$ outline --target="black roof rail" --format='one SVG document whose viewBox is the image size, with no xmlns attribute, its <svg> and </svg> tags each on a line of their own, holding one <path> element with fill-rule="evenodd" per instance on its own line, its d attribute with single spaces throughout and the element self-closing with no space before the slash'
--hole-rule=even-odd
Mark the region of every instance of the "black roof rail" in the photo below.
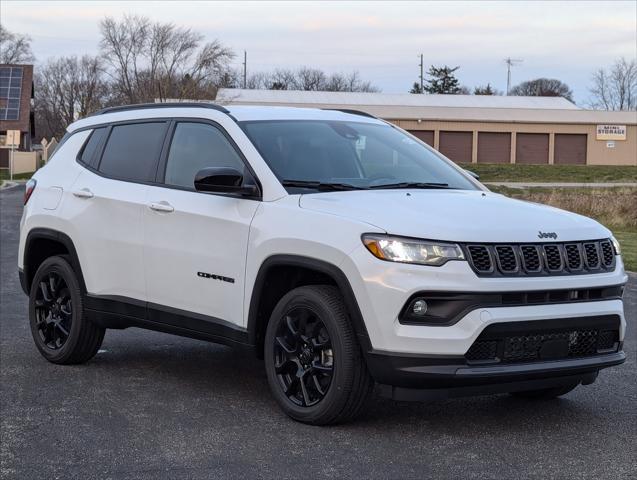
<svg viewBox="0 0 637 480">
<path fill-rule="evenodd" d="M 327 108 L 323 108 L 323 110 L 335 111 L 339 111 L 343 113 L 351 114 L 356 115 L 377 119 L 377 117 L 373 115 L 363 111 L 352 109 Z"/>
<path fill-rule="evenodd" d="M 162 108 L 206 108 L 216 110 L 228 114 L 231 112 L 222 106 L 213 103 L 201 102 L 166 102 L 164 103 L 147 103 L 126 105 L 104 108 L 90 115 L 91 116 L 95 116 L 110 113 L 135 110 Z"/>
</svg>

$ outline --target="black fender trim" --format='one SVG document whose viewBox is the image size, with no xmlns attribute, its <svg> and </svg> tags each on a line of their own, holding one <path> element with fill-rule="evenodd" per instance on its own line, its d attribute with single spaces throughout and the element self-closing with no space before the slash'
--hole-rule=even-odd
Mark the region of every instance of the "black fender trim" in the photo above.
<svg viewBox="0 0 637 480">
<path fill-rule="evenodd" d="M 29 288 L 27 285 L 27 281 L 25 273 L 23 269 L 19 268 L 18 270 L 20 285 L 23 291 L 26 295 L 29 295 Z"/>
<path fill-rule="evenodd" d="M 23 273 L 24 277 L 24 283 L 20 282 L 24 291 L 28 296 L 30 287 L 35 271 L 31 272 L 29 267 L 26 261 L 33 241 L 39 239 L 47 239 L 55 241 L 63 245 L 69 253 L 71 265 L 76 273 L 82 292 L 86 293 L 86 287 L 78 255 L 72 239 L 67 235 L 59 231 L 53 229 L 37 227 L 30 230 L 27 236 L 25 244 L 23 263 L 24 267 Z"/>
<path fill-rule="evenodd" d="M 253 288 L 250 302 L 247 327 L 249 343 L 254 345 L 258 344 L 257 331 L 258 308 L 269 269 L 280 266 L 301 267 L 317 271 L 326 275 L 333 279 L 342 294 L 356 334 L 365 356 L 372 350 L 371 342 L 357 301 L 348 279 L 341 269 L 333 264 L 315 258 L 296 255 L 280 254 L 282 255 L 273 255 L 265 259 L 259 269 Z"/>
</svg>

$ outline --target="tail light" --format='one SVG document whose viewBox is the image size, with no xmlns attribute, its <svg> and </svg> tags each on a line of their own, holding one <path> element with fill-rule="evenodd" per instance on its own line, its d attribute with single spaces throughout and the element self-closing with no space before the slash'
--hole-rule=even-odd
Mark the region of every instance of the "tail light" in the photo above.
<svg viewBox="0 0 637 480">
<path fill-rule="evenodd" d="M 35 189 L 37 182 L 35 179 L 31 179 L 26 183 L 26 187 L 24 195 L 24 204 L 26 205 Z"/>
</svg>

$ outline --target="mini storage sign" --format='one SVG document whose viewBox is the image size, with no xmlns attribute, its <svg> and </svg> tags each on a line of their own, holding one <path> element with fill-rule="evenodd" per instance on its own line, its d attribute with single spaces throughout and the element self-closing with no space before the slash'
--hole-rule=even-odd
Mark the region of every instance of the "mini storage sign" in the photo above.
<svg viewBox="0 0 637 480">
<path fill-rule="evenodd" d="M 626 140 L 626 125 L 607 125 L 597 125 L 596 136 L 596 140 Z"/>
</svg>

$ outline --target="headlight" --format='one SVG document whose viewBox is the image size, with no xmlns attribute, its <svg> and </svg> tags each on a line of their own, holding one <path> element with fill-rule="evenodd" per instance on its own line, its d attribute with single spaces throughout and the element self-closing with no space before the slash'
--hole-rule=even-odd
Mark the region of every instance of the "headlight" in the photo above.
<svg viewBox="0 0 637 480">
<path fill-rule="evenodd" d="M 611 241 L 616 255 L 620 255 L 621 254 L 621 250 L 620 245 L 616 238 L 613 236 L 612 235 L 610 239 Z"/>
<path fill-rule="evenodd" d="M 464 255 L 461 249 L 457 244 L 423 240 L 375 234 L 363 234 L 362 239 L 363 243 L 372 254 L 380 259 L 389 261 L 434 266 L 440 266 L 451 260 L 464 260 Z"/>
</svg>

